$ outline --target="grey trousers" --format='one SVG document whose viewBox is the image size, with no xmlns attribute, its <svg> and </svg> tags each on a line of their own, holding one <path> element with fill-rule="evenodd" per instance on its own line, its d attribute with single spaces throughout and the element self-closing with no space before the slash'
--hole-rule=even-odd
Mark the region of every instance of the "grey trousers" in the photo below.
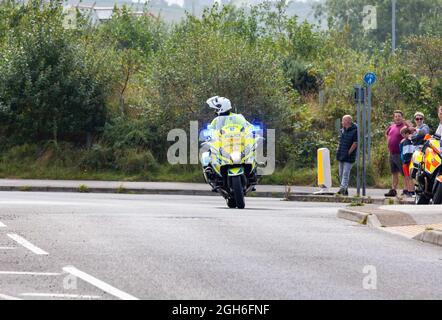
<svg viewBox="0 0 442 320">
<path fill-rule="evenodd" d="M 347 189 L 349 184 L 350 174 L 353 164 L 354 163 L 346 162 L 340 162 L 339 160 L 339 173 L 340 183 L 341 183 L 340 187 L 343 188 Z"/>
</svg>

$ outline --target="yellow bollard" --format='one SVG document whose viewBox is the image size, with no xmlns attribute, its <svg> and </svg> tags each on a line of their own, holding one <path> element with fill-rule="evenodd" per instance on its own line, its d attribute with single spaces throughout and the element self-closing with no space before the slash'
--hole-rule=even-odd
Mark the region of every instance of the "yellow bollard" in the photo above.
<svg viewBox="0 0 442 320">
<path fill-rule="evenodd" d="M 325 148 L 321 148 L 317 150 L 317 158 L 318 180 L 318 186 L 322 189 L 314 194 L 334 194 L 328 189 L 332 187 L 331 171 L 330 158 L 330 153 L 329 149 Z"/>
</svg>

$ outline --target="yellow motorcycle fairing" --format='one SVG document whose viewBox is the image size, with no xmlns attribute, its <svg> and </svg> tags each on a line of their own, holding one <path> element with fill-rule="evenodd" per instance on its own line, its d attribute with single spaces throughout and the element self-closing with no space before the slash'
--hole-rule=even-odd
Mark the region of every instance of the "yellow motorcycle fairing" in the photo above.
<svg viewBox="0 0 442 320">
<path fill-rule="evenodd" d="M 244 173 L 244 171 L 243 167 L 231 167 L 233 168 L 229 168 L 228 173 L 229 176 L 236 176 L 240 175 Z"/>
<path fill-rule="evenodd" d="M 440 166 L 442 161 L 441 160 L 440 156 L 432 149 L 434 148 L 427 148 L 425 152 L 425 163 L 424 170 L 429 174 L 433 174 L 436 169 Z"/>
<path fill-rule="evenodd" d="M 253 171 L 256 167 L 255 154 L 253 148 L 257 140 L 253 130 L 253 126 L 245 126 L 241 124 L 229 122 L 225 122 L 219 130 L 213 129 L 211 135 L 211 139 L 210 144 L 211 148 L 210 155 L 210 162 L 215 172 L 219 175 L 221 175 L 221 167 L 228 165 L 229 166 L 234 166 L 228 169 L 228 176 L 234 176 L 244 174 L 244 168 L 240 167 L 235 167 L 235 165 L 247 164 L 251 165 Z M 232 157 L 236 154 L 236 158 Z"/>
<path fill-rule="evenodd" d="M 418 149 L 412 154 L 412 160 L 410 161 L 409 168 L 410 177 L 415 178 L 416 175 L 423 161 L 423 155 L 424 157 L 422 150 Z"/>
<path fill-rule="evenodd" d="M 440 154 L 440 141 L 436 139 L 430 139 L 429 145 L 433 150 L 434 151 L 438 154 Z"/>
<path fill-rule="evenodd" d="M 411 162 L 414 167 L 418 168 L 419 166 L 423 161 L 423 157 L 424 155 L 422 151 L 421 150 L 417 150 L 413 153 L 412 157 L 412 161 Z"/>
<path fill-rule="evenodd" d="M 410 173 L 411 173 L 414 168 L 415 168 L 415 163 L 414 165 L 413 161 L 410 161 L 408 169 Z"/>
</svg>

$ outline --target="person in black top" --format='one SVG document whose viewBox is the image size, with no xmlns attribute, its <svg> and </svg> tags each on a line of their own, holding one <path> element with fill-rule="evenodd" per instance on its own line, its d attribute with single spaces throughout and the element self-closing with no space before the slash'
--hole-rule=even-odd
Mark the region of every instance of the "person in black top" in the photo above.
<svg viewBox="0 0 442 320">
<path fill-rule="evenodd" d="M 353 118 L 349 115 L 345 115 L 342 119 L 342 128 L 340 131 L 339 143 L 336 160 L 337 159 L 339 163 L 339 167 L 340 189 L 337 194 L 348 196 L 348 187 L 350 176 L 351 169 L 356 159 L 356 152 L 358 140 L 358 130 L 357 125 L 353 123 Z"/>
</svg>

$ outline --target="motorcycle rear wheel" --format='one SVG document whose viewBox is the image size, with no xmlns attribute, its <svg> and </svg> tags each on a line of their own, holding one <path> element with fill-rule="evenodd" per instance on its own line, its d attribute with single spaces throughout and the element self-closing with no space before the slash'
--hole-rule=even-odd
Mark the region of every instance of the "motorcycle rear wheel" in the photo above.
<svg viewBox="0 0 442 320">
<path fill-rule="evenodd" d="M 418 205 L 428 205 L 430 201 L 430 199 L 429 199 L 423 195 L 420 195 L 416 194 L 415 203 Z"/>
<path fill-rule="evenodd" d="M 237 209 L 244 209 L 245 206 L 244 193 L 241 176 L 236 176 L 232 177 L 232 187 L 236 204 Z"/>
<path fill-rule="evenodd" d="M 433 197 L 433 204 L 442 204 L 442 183 L 438 182 L 437 187 L 436 185 L 436 190 Z"/>
</svg>

